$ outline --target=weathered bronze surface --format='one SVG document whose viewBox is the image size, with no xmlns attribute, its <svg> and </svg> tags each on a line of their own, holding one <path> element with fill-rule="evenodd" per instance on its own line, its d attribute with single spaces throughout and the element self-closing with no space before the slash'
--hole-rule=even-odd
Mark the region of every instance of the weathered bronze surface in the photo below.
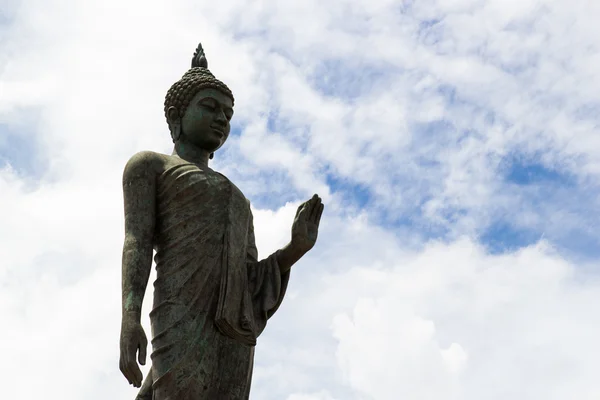
<svg viewBox="0 0 600 400">
<path fill-rule="evenodd" d="M 146 151 L 135 154 L 126 165 L 123 176 L 125 212 L 125 235 L 122 266 L 122 322 L 120 340 L 120 369 L 131 385 L 140 388 L 137 399 L 154 400 L 248 399 L 250 389 L 256 340 L 281 303 L 287 287 L 291 266 L 314 246 L 324 206 L 317 195 L 300 205 L 296 213 L 289 244 L 263 260 L 258 262 L 250 203 L 236 186 L 224 176 L 208 167 L 209 161 L 228 138 L 234 103 L 233 93 L 209 71 L 204 51 L 200 45 L 192 59 L 192 68 L 168 91 L 165 101 L 165 114 L 174 144 L 174 152 L 168 155 Z M 154 302 L 150 316 L 152 332 L 151 370 L 144 381 L 138 363 L 145 365 L 148 340 L 140 323 L 142 303 L 151 268 L 153 248 L 156 252 L 155 258 L 157 277 L 154 283 Z"/>
</svg>

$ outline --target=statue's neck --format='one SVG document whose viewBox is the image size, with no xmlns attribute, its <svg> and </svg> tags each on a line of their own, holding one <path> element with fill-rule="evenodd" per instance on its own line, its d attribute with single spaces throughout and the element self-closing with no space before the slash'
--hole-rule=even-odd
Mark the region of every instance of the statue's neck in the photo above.
<svg viewBox="0 0 600 400">
<path fill-rule="evenodd" d="M 210 158 L 210 152 L 192 145 L 181 138 L 175 142 L 174 149 L 172 155 L 176 155 L 182 159 L 187 161 L 201 166 L 208 167 L 208 163 Z"/>
</svg>

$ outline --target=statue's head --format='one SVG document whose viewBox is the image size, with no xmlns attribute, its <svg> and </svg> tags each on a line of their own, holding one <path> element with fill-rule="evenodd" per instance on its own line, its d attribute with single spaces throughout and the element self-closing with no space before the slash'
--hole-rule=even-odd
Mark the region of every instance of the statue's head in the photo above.
<svg viewBox="0 0 600 400">
<path fill-rule="evenodd" d="M 228 137 L 230 130 L 230 120 L 233 114 L 234 97 L 230 89 L 222 82 L 215 78 L 208 68 L 207 61 L 201 45 L 199 45 L 192 59 L 192 68 L 185 73 L 182 78 L 171 87 L 166 95 L 164 108 L 166 117 L 173 141 L 176 142 L 183 139 L 187 142 L 212 153 L 222 146 Z"/>
</svg>

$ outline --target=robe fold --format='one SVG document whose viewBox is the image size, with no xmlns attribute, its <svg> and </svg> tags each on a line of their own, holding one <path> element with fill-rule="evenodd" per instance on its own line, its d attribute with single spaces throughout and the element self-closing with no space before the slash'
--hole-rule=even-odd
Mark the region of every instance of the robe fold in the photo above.
<svg viewBox="0 0 600 400">
<path fill-rule="evenodd" d="M 182 160 L 179 164 L 167 168 L 157 179 L 157 201 L 155 235 L 155 258 L 157 277 L 154 283 L 154 303 L 150 315 L 152 331 L 152 400 L 243 400 L 249 397 L 256 339 L 264 329 L 268 320 L 281 304 L 289 279 L 289 273 L 281 274 L 275 254 L 258 262 L 250 204 L 238 188 L 222 175 L 209 169 L 203 169 Z M 139 398 L 145 398 L 149 394 L 140 393 Z"/>
</svg>

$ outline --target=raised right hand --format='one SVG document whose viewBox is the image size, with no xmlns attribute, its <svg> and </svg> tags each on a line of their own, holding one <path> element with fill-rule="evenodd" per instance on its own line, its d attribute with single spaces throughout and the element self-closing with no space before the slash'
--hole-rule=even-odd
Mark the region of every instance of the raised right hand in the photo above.
<svg viewBox="0 0 600 400">
<path fill-rule="evenodd" d="M 135 387 L 140 387 L 142 383 L 143 375 L 136 361 L 136 354 L 139 350 L 138 360 L 141 365 L 145 365 L 146 359 L 147 339 L 140 322 L 124 319 L 121 326 L 120 343 L 120 358 L 119 362 L 120 370 L 129 382 Z"/>
</svg>

